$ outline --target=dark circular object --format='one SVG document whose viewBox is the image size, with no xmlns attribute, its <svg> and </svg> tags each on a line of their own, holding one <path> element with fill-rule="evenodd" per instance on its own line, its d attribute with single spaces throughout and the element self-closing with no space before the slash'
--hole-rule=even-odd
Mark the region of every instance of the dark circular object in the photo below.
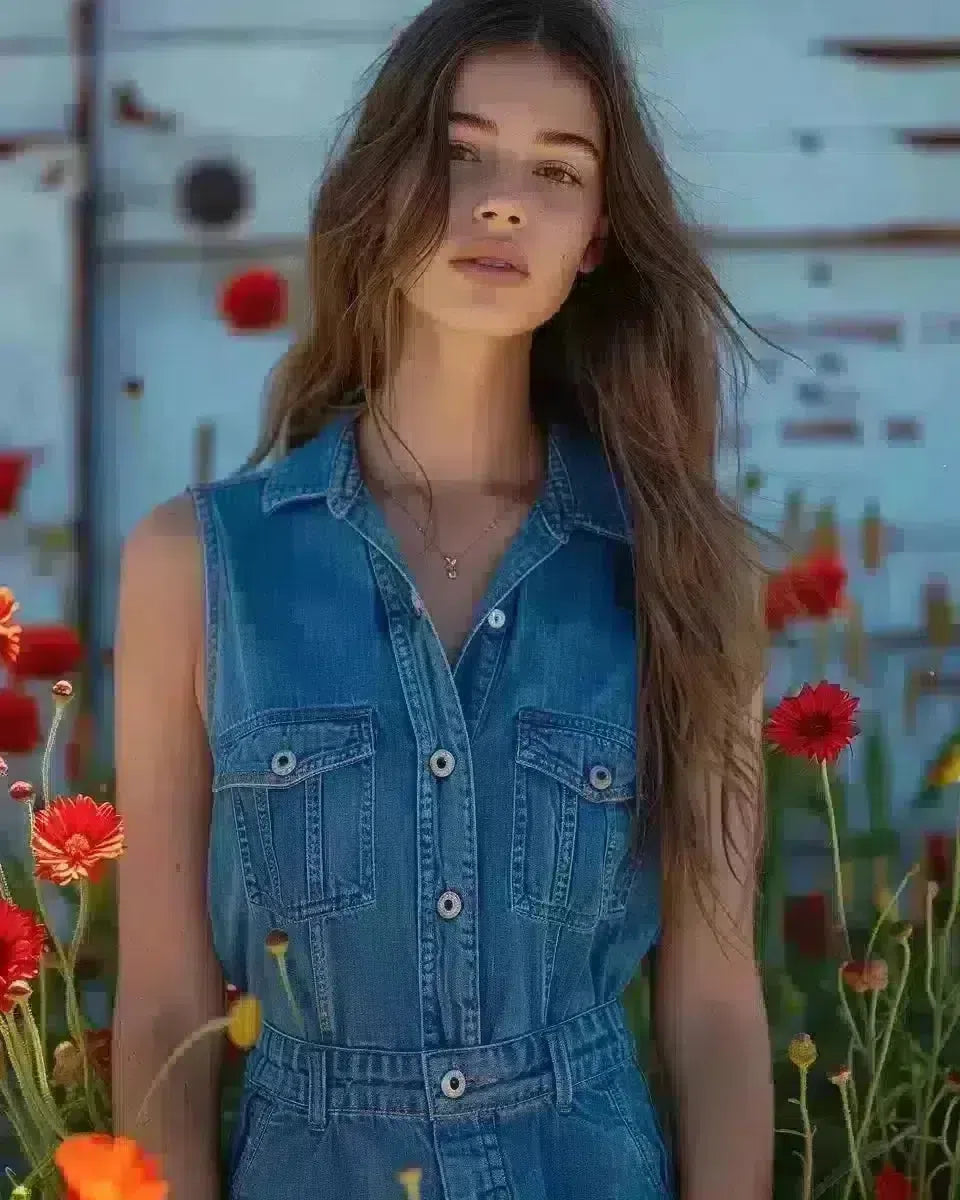
<svg viewBox="0 0 960 1200">
<path fill-rule="evenodd" d="M 252 202 L 252 179 L 237 163 L 227 160 L 201 160 L 187 165 L 177 179 L 177 207 L 181 217 L 186 223 L 206 229 L 224 229 L 234 224 L 248 212 Z"/>
</svg>

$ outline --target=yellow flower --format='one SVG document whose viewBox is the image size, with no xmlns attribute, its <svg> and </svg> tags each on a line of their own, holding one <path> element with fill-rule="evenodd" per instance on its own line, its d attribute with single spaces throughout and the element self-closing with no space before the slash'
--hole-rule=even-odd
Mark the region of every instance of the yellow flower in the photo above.
<svg viewBox="0 0 960 1200">
<path fill-rule="evenodd" d="M 262 1026 L 262 1007 L 257 997 L 250 994 L 243 994 L 235 999 L 228 1012 L 227 1036 L 234 1045 L 243 1050 L 248 1050 L 254 1046 L 259 1038 Z"/>
<path fill-rule="evenodd" d="M 811 1037 L 804 1033 L 791 1040 L 788 1050 L 788 1056 L 791 1062 L 801 1071 L 806 1071 L 814 1064 L 817 1058 L 817 1052 L 816 1047 Z"/>
<path fill-rule="evenodd" d="M 960 783 L 960 743 L 951 747 L 932 767 L 928 776 L 928 782 L 934 786 L 943 787 Z"/>
<path fill-rule="evenodd" d="M 422 1169 L 418 1167 L 408 1167 L 397 1172 L 395 1176 L 396 1180 L 406 1191 L 406 1200 L 420 1200 L 421 1194 Z"/>
</svg>

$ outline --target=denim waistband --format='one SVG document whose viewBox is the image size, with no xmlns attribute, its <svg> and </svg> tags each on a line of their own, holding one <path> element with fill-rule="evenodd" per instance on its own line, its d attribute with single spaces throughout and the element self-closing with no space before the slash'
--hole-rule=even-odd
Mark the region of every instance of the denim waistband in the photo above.
<svg viewBox="0 0 960 1200">
<path fill-rule="evenodd" d="M 477 1046 L 420 1051 L 379 1050 L 308 1043 L 265 1025 L 259 1042 L 249 1054 L 245 1072 L 245 1086 L 303 1110 L 311 1127 L 324 1127 L 328 1113 L 386 1113 L 442 1118 L 504 1108 L 551 1095 L 562 1110 L 569 1109 L 573 1086 L 633 1060 L 635 1048 L 618 999 L 558 1023 L 505 1041 Z"/>
</svg>

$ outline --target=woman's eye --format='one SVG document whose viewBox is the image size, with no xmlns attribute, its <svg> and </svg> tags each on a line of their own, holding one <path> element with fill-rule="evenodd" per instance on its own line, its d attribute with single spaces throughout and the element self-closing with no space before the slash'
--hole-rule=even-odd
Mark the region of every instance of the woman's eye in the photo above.
<svg viewBox="0 0 960 1200">
<path fill-rule="evenodd" d="M 457 161 L 468 161 L 475 160 L 476 156 L 470 148 L 460 143 L 451 143 L 449 147 L 450 159 Z"/>
<path fill-rule="evenodd" d="M 541 174 L 552 181 L 563 184 L 581 185 L 581 181 L 574 171 L 567 167 L 560 164 L 546 164 L 539 169 Z"/>
</svg>

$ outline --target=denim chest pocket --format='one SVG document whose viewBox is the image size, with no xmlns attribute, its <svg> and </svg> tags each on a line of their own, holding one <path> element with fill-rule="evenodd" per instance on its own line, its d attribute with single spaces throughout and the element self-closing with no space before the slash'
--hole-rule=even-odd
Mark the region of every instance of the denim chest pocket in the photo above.
<svg viewBox="0 0 960 1200">
<path fill-rule="evenodd" d="M 634 731 L 584 717 L 527 708 L 518 714 L 512 851 L 511 902 L 513 911 L 580 930 L 590 930 L 603 920 L 623 915 L 636 872 L 629 855 L 631 814 L 636 800 L 636 740 Z"/>
<path fill-rule="evenodd" d="M 243 875 L 249 902 L 266 909 L 281 919 L 302 920 L 364 907 L 375 900 L 374 835 L 374 742 L 372 710 L 365 708 L 265 712 L 229 736 L 216 748 L 214 794 L 232 806 Z"/>
</svg>

